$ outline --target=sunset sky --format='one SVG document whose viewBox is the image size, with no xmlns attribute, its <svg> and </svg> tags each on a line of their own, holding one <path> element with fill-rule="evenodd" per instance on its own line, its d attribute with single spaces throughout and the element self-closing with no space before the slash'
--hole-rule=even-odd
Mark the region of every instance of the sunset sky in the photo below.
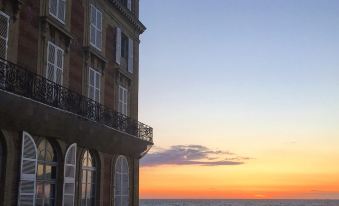
<svg viewBox="0 0 339 206">
<path fill-rule="evenodd" d="M 141 161 L 140 178 L 140 198 L 306 198 L 339 199 L 339 0 L 141 0 L 140 5 L 141 20 L 148 28 L 141 38 L 140 57 L 140 95 L 139 120 L 148 123 L 154 128 L 154 137 L 155 145 L 147 156 Z"/>
</svg>

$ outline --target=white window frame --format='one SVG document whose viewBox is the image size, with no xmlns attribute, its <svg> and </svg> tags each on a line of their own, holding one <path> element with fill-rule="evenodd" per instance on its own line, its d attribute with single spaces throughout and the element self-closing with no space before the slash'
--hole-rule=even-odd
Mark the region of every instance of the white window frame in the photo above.
<svg viewBox="0 0 339 206">
<path fill-rule="evenodd" d="M 66 4 L 67 4 L 67 0 L 49 0 L 49 14 L 52 16 L 61 23 L 64 24 L 65 24 L 67 7 Z M 64 12 L 63 19 L 60 19 L 59 16 L 60 2 L 63 1 L 64 3 Z M 51 3 L 52 1 L 56 1 L 56 14 L 53 14 L 51 10 Z"/>
<path fill-rule="evenodd" d="M 63 83 L 63 75 L 64 57 L 64 50 L 50 41 L 48 41 L 47 52 L 47 62 L 46 71 L 46 75 L 45 75 L 47 79 L 49 79 L 48 76 L 49 65 L 52 65 L 54 69 L 53 74 L 54 77 L 51 81 L 55 83 L 59 84 L 57 81 L 57 70 L 61 70 L 60 85 L 64 84 Z M 54 62 L 50 62 L 49 59 L 49 55 L 50 49 L 49 51 L 50 45 L 52 48 L 53 46 L 55 51 L 54 56 Z M 57 62 L 58 60 L 58 56 L 57 54 L 59 50 L 62 54 L 62 60 L 61 66 L 63 67 L 59 67 Z"/>
<path fill-rule="evenodd" d="M 74 206 L 75 196 L 75 190 L 76 184 L 75 186 L 76 170 L 76 164 L 77 144 L 75 143 L 71 145 L 70 145 L 66 152 L 65 156 L 64 173 L 64 179 L 63 190 L 63 194 L 62 205 L 64 206 L 65 202 L 65 196 L 69 196 L 73 197 L 73 200 L 72 205 Z M 66 194 L 65 192 L 65 188 L 66 184 L 74 184 L 73 190 L 73 194 Z M 73 148 L 74 150 L 74 164 L 68 163 L 67 164 L 68 155 L 72 154 L 70 153 Z M 66 171 L 67 167 L 73 167 L 74 169 L 73 177 L 67 177 L 66 175 Z"/>
<path fill-rule="evenodd" d="M 35 206 L 36 196 L 36 184 L 37 164 L 37 147 L 34 140 L 30 134 L 24 131 L 23 130 L 22 137 L 22 142 L 21 157 L 20 180 L 19 189 L 18 202 L 18 206 L 20 206 L 21 200 L 20 201 L 21 196 L 32 196 L 32 205 L 30 206 Z M 28 138 L 29 142 L 33 144 L 35 153 L 35 158 L 30 158 L 24 157 L 25 150 L 24 152 L 25 146 L 25 138 Z M 35 166 L 34 171 L 35 169 L 34 174 L 27 174 L 23 173 L 23 165 L 24 161 L 29 161 L 33 162 L 34 166 Z M 33 183 L 33 193 L 23 193 L 21 190 L 21 185 L 23 181 L 32 181 Z"/>
<path fill-rule="evenodd" d="M 91 100 L 96 101 L 100 103 L 101 99 L 101 73 L 90 67 L 89 66 L 88 75 L 88 98 L 93 99 Z M 94 79 L 93 86 L 91 83 L 91 78 L 90 80 L 91 75 L 90 74 L 92 70 L 94 75 Z M 93 97 L 90 96 L 90 89 L 93 88 Z M 97 85 L 97 76 L 99 76 L 99 87 L 95 86 Z M 97 91 L 98 93 L 98 100 L 95 99 L 96 93 Z"/>
<path fill-rule="evenodd" d="M 120 85 L 119 84 L 118 99 L 119 97 L 118 102 L 118 111 L 124 115 L 128 116 L 128 89 Z"/>
<path fill-rule="evenodd" d="M 90 37 L 89 42 L 90 40 L 90 45 L 99 50 L 100 52 L 102 48 L 102 27 L 103 17 L 102 13 L 98 8 L 91 4 L 90 7 L 90 27 L 89 34 L 90 32 Z M 95 22 L 96 23 L 92 22 L 92 10 L 94 10 L 95 14 Z M 100 22 L 100 28 L 97 24 L 98 13 L 101 17 Z M 101 35 L 100 36 L 101 41 L 100 39 L 101 44 L 99 46 L 97 40 L 97 35 Z M 93 26 L 94 32 L 94 39 L 92 36 L 92 31 L 91 33 L 92 28 Z M 92 38 L 95 41 L 93 42 L 92 43 Z"/>
<path fill-rule="evenodd" d="M 4 40 L 5 40 L 6 43 L 5 48 L 6 46 L 5 51 L 5 56 L 4 54 L 5 58 L 3 58 L 7 60 L 7 54 L 8 46 L 9 30 L 9 23 L 10 19 L 9 15 L 8 15 L 5 13 L 1 11 L 0 10 L 0 15 L 6 18 L 7 20 L 7 28 L 6 35 L 8 36 L 4 37 L 0 35 L 0 38 Z"/>
<path fill-rule="evenodd" d="M 128 161 L 126 157 L 122 155 L 118 156 L 115 163 L 114 172 L 114 182 L 115 180 L 114 189 L 114 200 L 118 198 L 120 197 L 121 199 L 121 205 L 119 205 L 114 201 L 114 206 L 125 206 L 123 205 L 122 204 L 122 199 L 125 197 L 127 197 L 127 205 L 129 204 L 130 198 L 130 186 L 129 169 L 129 165 Z M 124 186 L 123 182 L 123 178 L 121 178 L 125 175 L 127 175 L 127 194 L 123 194 L 124 189 L 123 186 Z M 122 162 L 125 161 L 127 166 L 127 171 L 122 171 Z M 119 195 L 116 194 L 117 188 L 116 188 L 117 186 L 121 186 L 120 191 L 121 194 Z M 117 168 L 119 160 L 120 161 L 121 161 L 120 167 L 121 165 L 120 172 L 117 172 Z M 120 185 L 117 181 L 117 175 L 120 175 Z"/>
</svg>

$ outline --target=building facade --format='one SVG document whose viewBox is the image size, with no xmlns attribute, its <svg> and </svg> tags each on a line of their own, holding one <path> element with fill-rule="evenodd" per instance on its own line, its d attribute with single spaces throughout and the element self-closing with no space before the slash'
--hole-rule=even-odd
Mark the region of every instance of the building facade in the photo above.
<svg viewBox="0 0 339 206">
<path fill-rule="evenodd" d="M 9 206 L 60 206 L 130 206 L 139 205 L 139 161 L 148 151 L 153 144 L 153 129 L 138 121 L 139 37 L 147 28 L 139 21 L 139 0 L 0 0 L 0 205 Z"/>
</svg>

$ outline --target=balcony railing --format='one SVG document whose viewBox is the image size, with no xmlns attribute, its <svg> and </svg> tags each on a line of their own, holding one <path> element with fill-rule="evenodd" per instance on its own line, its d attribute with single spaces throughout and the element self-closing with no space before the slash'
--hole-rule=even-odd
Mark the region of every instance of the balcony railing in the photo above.
<svg viewBox="0 0 339 206">
<path fill-rule="evenodd" d="M 150 127 L 118 112 L 111 110 L 103 105 L 67 88 L 53 82 L 41 76 L 29 71 L 18 65 L 3 59 L 0 59 L 0 89 L 20 95 L 51 106 L 57 108 L 68 111 L 86 118 L 103 124 L 107 126 L 129 134 L 147 142 L 153 145 L 153 129 Z"/>
</svg>

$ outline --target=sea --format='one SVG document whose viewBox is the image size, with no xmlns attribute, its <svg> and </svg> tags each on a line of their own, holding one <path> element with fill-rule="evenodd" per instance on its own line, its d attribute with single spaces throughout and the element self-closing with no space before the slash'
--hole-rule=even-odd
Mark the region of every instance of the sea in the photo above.
<svg viewBox="0 0 339 206">
<path fill-rule="evenodd" d="M 140 206 L 339 206 L 339 200 L 151 200 L 140 200 Z"/>
</svg>

